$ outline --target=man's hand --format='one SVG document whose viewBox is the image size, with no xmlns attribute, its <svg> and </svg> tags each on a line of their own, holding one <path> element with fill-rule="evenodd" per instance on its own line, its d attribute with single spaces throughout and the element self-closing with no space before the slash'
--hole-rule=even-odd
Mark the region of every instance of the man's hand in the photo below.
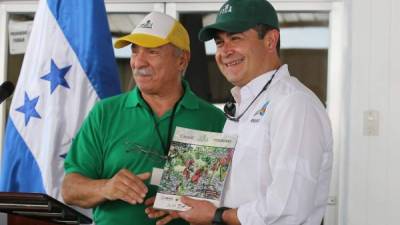
<svg viewBox="0 0 400 225">
<path fill-rule="evenodd" d="M 186 204 L 188 206 L 192 208 L 188 210 L 183 212 L 178 212 L 178 215 L 185 220 L 192 224 L 199 225 L 207 224 L 207 225 L 211 224 L 213 218 L 216 210 L 216 207 L 211 203 L 207 201 L 200 200 L 196 200 L 188 197 L 182 197 L 181 199 L 182 203 Z"/>
<path fill-rule="evenodd" d="M 173 211 L 167 211 L 157 210 L 152 207 L 154 203 L 155 199 L 155 196 L 145 200 L 145 205 L 148 206 L 145 210 L 145 212 L 148 216 L 150 218 L 162 218 L 157 220 L 156 225 L 163 225 L 168 223 L 174 219 L 179 218 L 177 212 Z"/>
<path fill-rule="evenodd" d="M 150 173 L 144 173 L 136 175 L 125 169 L 121 169 L 118 173 L 114 175 L 114 177 L 106 181 L 104 185 L 101 189 L 102 196 L 108 200 L 115 200 L 119 199 L 132 204 L 142 203 L 148 191 L 146 185 L 142 182 L 150 178 Z"/>
</svg>

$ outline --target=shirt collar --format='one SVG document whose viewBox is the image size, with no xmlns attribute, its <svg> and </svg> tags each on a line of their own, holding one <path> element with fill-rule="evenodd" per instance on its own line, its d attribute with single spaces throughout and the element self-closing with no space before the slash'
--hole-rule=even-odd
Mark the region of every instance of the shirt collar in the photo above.
<svg viewBox="0 0 400 225">
<path fill-rule="evenodd" d="M 270 80 L 272 76 L 276 71 L 277 70 L 272 70 L 267 72 L 266 72 L 258 76 L 245 85 L 246 86 L 240 87 L 236 86 L 231 89 L 231 93 L 237 103 L 240 103 L 242 100 L 245 101 L 248 99 L 253 99 L 262 89 L 266 83 Z M 274 77 L 274 80 L 276 80 L 280 77 L 286 75 L 284 74 L 288 74 L 288 68 L 286 64 L 285 64 L 278 68 L 280 69 L 279 70 Z M 273 82 L 272 81 L 271 86 Z"/>
<path fill-rule="evenodd" d="M 140 105 L 144 103 L 142 98 L 140 94 L 140 92 L 137 86 L 135 88 L 128 93 L 128 97 L 126 102 L 125 105 L 125 106 L 129 108 L 131 107 L 135 107 Z"/>
<path fill-rule="evenodd" d="M 182 80 L 182 84 L 184 89 L 184 94 L 178 106 L 178 111 L 181 105 L 182 106 L 188 109 L 197 109 L 199 108 L 199 104 L 198 99 L 192 91 L 187 81 L 186 80 Z M 146 104 L 143 98 L 142 97 L 139 89 L 137 86 L 128 94 L 128 98 L 126 103 L 125 106 L 129 108 L 131 107 L 144 106 L 145 108 Z"/>
<path fill-rule="evenodd" d="M 197 96 L 193 93 L 187 81 L 183 79 L 182 84 L 184 88 L 184 95 L 182 99 L 181 100 L 180 105 L 184 106 L 185 108 L 192 109 L 198 109 L 199 107 L 199 100 Z"/>
</svg>

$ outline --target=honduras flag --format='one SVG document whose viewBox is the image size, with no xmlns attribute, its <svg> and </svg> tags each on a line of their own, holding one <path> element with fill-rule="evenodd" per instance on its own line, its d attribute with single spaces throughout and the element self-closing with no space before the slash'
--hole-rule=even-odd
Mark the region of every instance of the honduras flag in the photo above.
<svg viewBox="0 0 400 225">
<path fill-rule="evenodd" d="M 10 109 L 6 130 L 0 174 L 0 191 L 25 192 L 37 192 L 46 193 L 61 200 L 60 187 L 64 175 L 63 162 L 73 138 L 85 117 L 97 100 L 120 93 L 120 86 L 104 4 L 104 0 L 41 0 L 35 17 L 32 31 L 19 78 Z"/>
</svg>

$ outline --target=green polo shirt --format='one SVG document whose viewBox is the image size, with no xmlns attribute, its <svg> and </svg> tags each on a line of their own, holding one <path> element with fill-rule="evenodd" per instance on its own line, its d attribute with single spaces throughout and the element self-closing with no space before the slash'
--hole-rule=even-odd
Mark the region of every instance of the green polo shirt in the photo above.
<svg viewBox="0 0 400 225">
<path fill-rule="evenodd" d="M 110 179 L 119 171 L 125 168 L 136 174 L 152 171 L 153 167 L 162 168 L 165 162 L 160 160 L 165 153 L 155 126 L 153 115 L 141 96 L 139 89 L 135 88 L 130 92 L 106 99 L 97 103 L 86 118 L 73 142 L 64 164 L 66 173 L 78 173 L 92 179 Z M 177 107 L 173 121 L 172 134 L 177 126 L 207 131 L 221 132 L 225 121 L 222 111 L 194 95 L 187 83 L 183 82 L 185 92 Z M 97 225 L 140 225 L 155 224 L 156 220 L 148 218 L 144 211 L 146 207 L 142 204 L 132 205 L 120 200 L 115 201 L 107 201 L 94 208 L 94 220 Z M 159 129 L 160 135 L 164 143 L 167 143 L 168 129 L 172 113 L 172 109 L 159 118 L 155 116 L 156 125 Z M 147 198 L 155 195 L 156 187 L 147 183 L 149 190 Z M 187 224 L 181 220 L 175 220 L 173 224 Z"/>
</svg>

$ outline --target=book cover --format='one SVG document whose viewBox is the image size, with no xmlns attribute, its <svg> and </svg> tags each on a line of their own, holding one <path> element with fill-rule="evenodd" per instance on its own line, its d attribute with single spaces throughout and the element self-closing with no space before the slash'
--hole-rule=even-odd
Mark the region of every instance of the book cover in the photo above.
<svg viewBox="0 0 400 225">
<path fill-rule="evenodd" d="M 211 202 L 218 207 L 220 202 L 221 194 L 233 155 L 236 142 L 236 137 L 220 133 L 201 131 L 177 127 L 172 141 L 168 156 L 161 179 L 155 202 L 153 207 L 157 209 L 185 211 L 189 208 L 179 201 L 181 196 L 188 196 L 197 199 L 206 200 Z"/>
</svg>

